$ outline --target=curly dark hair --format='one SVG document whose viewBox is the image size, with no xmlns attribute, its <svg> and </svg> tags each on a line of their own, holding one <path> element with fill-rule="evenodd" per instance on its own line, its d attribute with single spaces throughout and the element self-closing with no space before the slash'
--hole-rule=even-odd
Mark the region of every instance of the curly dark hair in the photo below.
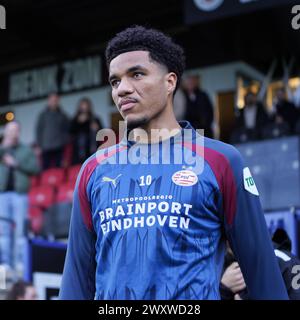
<svg viewBox="0 0 300 320">
<path fill-rule="evenodd" d="M 106 61 L 108 69 L 110 63 L 114 58 L 122 53 L 139 50 L 148 51 L 151 59 L 166 67 L 169 72 L 174 72 L 177 76 L 177 82 L 175 92 L 180 84 L 181 77 L 185 67 L 185 57 L 183 48 L 176 44 L 169 36 L 158 30 L 141 26 L 133 26 L 122 31 L 109 41 L 106 50 Z"/>
</svg>

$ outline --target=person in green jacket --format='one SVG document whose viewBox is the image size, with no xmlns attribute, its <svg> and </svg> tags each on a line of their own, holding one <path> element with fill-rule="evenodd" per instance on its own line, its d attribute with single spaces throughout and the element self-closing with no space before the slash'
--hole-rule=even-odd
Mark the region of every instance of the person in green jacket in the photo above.
<svg viewBox="0 0 300 320">
<path fill-rule="evenodd" d="M 6 124 L 4 131 L 3 139 L 0 145 L 0 263 L 15 269 L 21 268 L 24 250 L 23 246 L 25 233 L 24 232 L 24 223 L 27 215 L 28 207 L 28 192 L 30 185 L 30 176 L 39 173 L 39 166 L 35 155 L 30 147 L 24 145 L 19 142 L 20 134 L 20 124 L 15 121 Z"/>
</svg>

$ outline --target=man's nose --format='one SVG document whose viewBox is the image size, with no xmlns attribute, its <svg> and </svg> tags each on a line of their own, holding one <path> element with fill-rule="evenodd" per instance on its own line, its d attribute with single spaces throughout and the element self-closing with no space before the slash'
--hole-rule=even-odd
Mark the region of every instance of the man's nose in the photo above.
<svg viewBox="0 0 300 320">
<path fill-rule="evenodd" d="M 131 93 L 135 90 L 134 89 L 131 82 L 127 79 L 121 79 L 118 88 L 118 96 L 123 96 Z"/>
</svg>

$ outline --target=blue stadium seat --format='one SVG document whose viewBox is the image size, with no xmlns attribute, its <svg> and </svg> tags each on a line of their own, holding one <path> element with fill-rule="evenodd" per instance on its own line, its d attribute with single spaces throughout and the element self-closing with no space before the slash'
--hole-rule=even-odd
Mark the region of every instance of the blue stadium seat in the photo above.
<svg viewBox="0 0 300 320">
<path fill-rule="evenodd" d="M 250 169 L 255 180 L 260 195 L 263 208 L 268 210 L 288 208 L 291 206 L 300 206 L 300 185 L 299 162 L 299 138 L 295 136 L 291 137 L 285 137 L 274 140 L 268 140 L 237 145 L 236 146 L 243 156 L 247 165 Z"/>
</svg>

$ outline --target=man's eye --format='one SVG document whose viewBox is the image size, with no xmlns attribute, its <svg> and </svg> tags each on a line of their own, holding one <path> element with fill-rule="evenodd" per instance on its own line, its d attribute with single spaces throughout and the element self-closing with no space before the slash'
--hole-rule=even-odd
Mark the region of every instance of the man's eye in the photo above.
<svg viewBox="0 0 300 320">
<path fill-rule="evenodd" d="M 141 72 L 138 72 L 134 73 L 134 78 L 139 79 L 137 78 L 141 78 L 144 74 Z"/>
<path fill-rule="evenodd" d="M 113 87 L 117 87 L 120 81 L 118 80 L 112 80 L 111 83 L 112 88 Z"/>
</svg>

